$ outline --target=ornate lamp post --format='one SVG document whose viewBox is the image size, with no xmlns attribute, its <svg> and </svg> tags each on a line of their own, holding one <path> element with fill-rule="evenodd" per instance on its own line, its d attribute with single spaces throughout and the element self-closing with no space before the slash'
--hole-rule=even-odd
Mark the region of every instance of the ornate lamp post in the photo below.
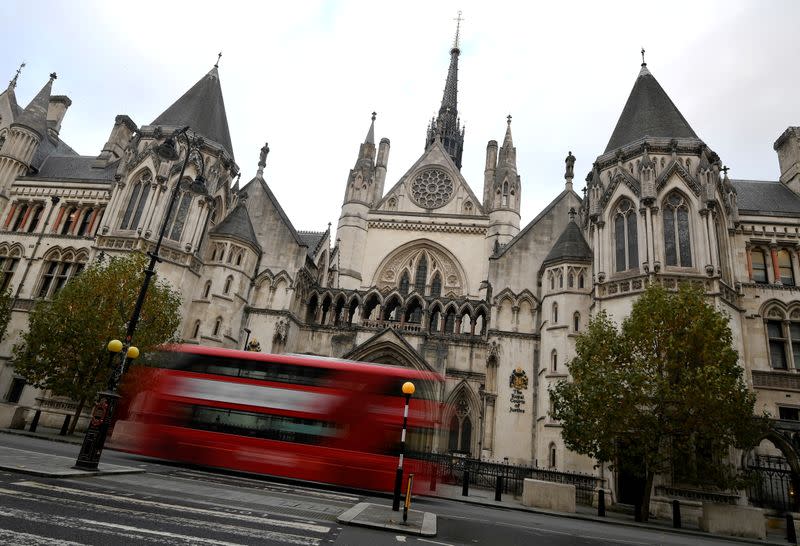
<svg viewBox="0 0 800 546">
<path fill-rule="evenodd" d="M 150 261 L 144 273 L 145 277 L 139 292 L 127 329 L 125 338 L 119 350 L 123 356 L 109 379 L 106 391 L 99 393 L 97 403 L 92 412 L 92 417 L 74 468 L 85 470 L 96 470 L 119 396 L 116 391 L 130 361 L 139 356 L 139 350 L 131 345 L 150 282 L 155 273 L 155 264 L 160 261 L 159 252 L 183 179 L 184 174 L 193 149 L 198 149 L 202 144 L 202 139 L 191 139 L 187 134 L 190 128 L 186 126 L 176 131 L 155 149 L 161 159 L 167 161 L 176 161 L 179 157 L 176 140 L 183 135 L 186 142 L 186 153 L 178 179 L 172 190 L 168 205 L 154 249 L 149 253 Z M 205 181 L 200 173 L 191 184 L 190 189 L 196 193 L 206 194 Z"/>
<path fill-rule="evenodd" d="M 243 350 L 247 351 L 248 349 L 248 343 L 250 338 L 251 330 L 248 328 L 243 328 L 243 330 L 246 334 Z"/>
<path fill-rule="evenodd" d="M 399 511 L 401 489 L 403 472 L 404 452 L 410 397 L 415 391 L 415 387 L 413 383 L 409 381 L 402 384 L 402 392 L 405 397 L 405 401 L 399 458 L 395 481 L 392 510 Z"/>
</svg>

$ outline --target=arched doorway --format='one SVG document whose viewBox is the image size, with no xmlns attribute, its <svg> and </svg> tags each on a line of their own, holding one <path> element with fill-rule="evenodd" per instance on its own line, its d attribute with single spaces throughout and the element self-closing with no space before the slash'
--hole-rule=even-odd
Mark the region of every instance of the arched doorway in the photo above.
<svg viewBox="0 0 800 546">
<path fill-rule="evenodd" d="M 752 505 L 784 512 L 789 511 L 795 512 L 800 510 L 800 462 L 795 444 L 798 440 L 798 431 L 784 430 L 780 424 L 776 424 L 757 446 L 743 453 L 742 466 L 751 478 L 747 491 L 748 500 Z"/>
</svg>

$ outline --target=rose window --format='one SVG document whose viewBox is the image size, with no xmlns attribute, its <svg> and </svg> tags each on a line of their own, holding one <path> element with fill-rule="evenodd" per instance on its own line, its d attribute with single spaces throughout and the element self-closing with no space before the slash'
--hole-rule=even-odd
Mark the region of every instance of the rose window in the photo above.
<svg viewBox="0 0 800 546">
<path fill-rule="evenodd" d="M 411 194 L 413 199 L 416 204 L 423 208 L 430 209 L 438 208 L 446 204 L 450 199 L 453 193 L 453 182 L 449 175 L 443 171 L 438 169 L 429 169 L 418 174 L 414 179 L 411 186 Z"/>
</svg>

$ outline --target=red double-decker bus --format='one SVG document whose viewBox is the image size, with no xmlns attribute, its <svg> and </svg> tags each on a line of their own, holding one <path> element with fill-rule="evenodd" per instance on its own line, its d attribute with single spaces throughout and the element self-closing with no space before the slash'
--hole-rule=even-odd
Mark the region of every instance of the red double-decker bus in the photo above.
<svg viewBox="0 0 800 546">
<path fill-rule="evenodd" d="M 412 381 L 417 389 L 409 408 L 406 453 L 430 452 L 440 409 L 435 401 L 442 379 L 436 374 L 395 366 L 302 355 L 278 355 L 187 345 L 171 345 L 145 358 L 150 361 L 130 371 L 126 382 L 125 395 L 111 438 L 110 447 L 147 456 L 181 462 L 382 491 L 392 491 L 400 441 L 404 400 L 401 390 L 403 382 Z M 432 468 L 411 456 L 403 464 L 407 472 L 415 472 L 414 492 L 423 492 Z"/>
</svg>

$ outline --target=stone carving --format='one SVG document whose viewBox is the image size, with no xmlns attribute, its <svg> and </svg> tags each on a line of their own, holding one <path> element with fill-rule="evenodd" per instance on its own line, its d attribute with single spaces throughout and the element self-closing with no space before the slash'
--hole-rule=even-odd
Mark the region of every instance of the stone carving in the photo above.
<svg viewBox="0 0 800 546">
<path fill-rule="evenodd" d="M 416 175 L 411 184 L 411 195 L 414 202 L 421 207 L 427 209 L 433 209 L 441 207 L 449 201 L 453 194 L 454 185 L 451 177 L 444 170 L 434 168 L 425 170 Z"/>
<path fill-rule="evenodd" d="M 528 383 L 529 381 L 526 373 L 521 367 L 517 367 L 512 373 L 509 380 L 509 386 L 514 389 L 519 390 L 523 390 L 528 388 Z"/>
</svg>

